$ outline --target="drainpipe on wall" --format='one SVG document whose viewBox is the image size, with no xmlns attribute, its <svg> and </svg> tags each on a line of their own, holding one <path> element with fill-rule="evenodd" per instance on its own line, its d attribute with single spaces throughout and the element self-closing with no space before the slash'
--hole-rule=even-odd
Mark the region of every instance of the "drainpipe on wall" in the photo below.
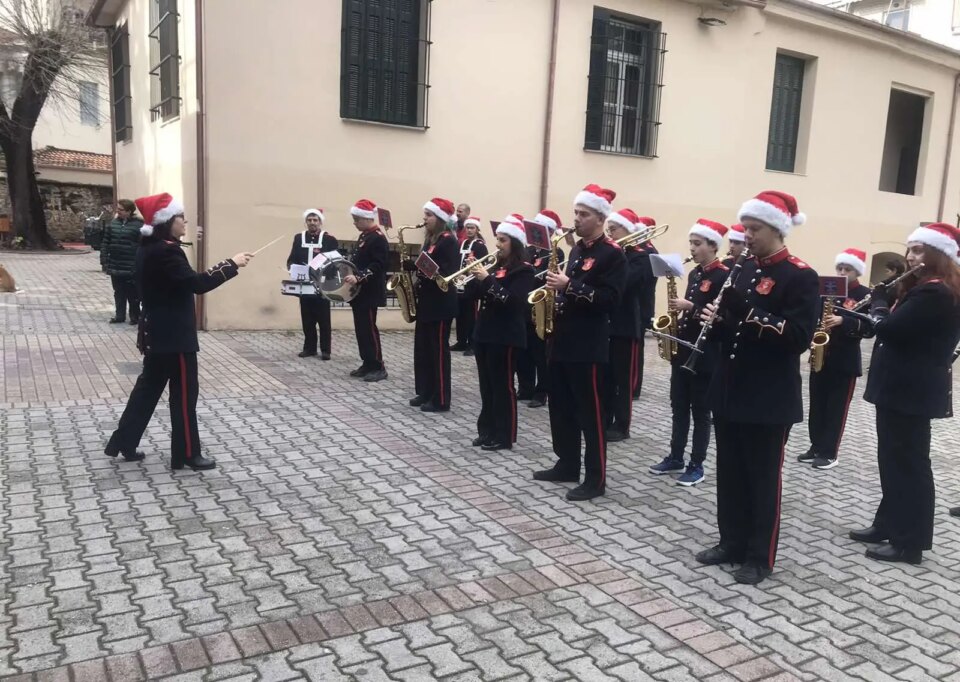
<svg viewBox="0 0 960 682">
<path fill-rule="evenodd" d="M 203 228 L 204 233 L 196 242 L 196 268 L 198 272 L 206 271 L 206 253 L 207 211 L 205 187 L 206 183 L 205 107 L 204 88 L 204 53 L 203 0 L 195 0 L 195 19 L 196 31 L 195 42 L 196 48 L 197 130 L 197 225 Z M 198 329 L 206 330 L 205 305 L 205 297 L 199 296 L 196 300 L 196 317 Z"/>
<path fill-rule="evenodd" d="M 113 79 L 111 76 L 108 80 L 109 86 L 109 100 L 111 104 L 110 119 L 111 124 L 110 127 L 111 141 L 113 201 L 115 205 L 119 198 L 118 193 L 117 151 L 116 138 L 116 129 L 112 104 L 115 100 Z M 113 74 L 114 65 L 112 48 L 115 31 L 115 27 L 112 26 L 106 29 L 107 38 L 109 42 L 110 47 L 107 51 L 108 55 L 108 73 Z"/>
<path fill-rule="evenodd" d="M 538 211 L 546 206 L 549 178 L 550 150 L 555 82 L 556 60 L 559 19 L 559 0 L 552 0 L 552 27 L 550 43 L 550 51 L 547 98 L 546 107 L 542 157 L 541 180 Z"/>
<path fill-rule="evenodd" d="M 958 97 L 960 97 L 960 72 L 958 72 L 955 78 L 947 140 L 945 149 L 944 164 L 941 181 L 939 201 L 937 216 L 937 222 L 942 222 L 945 206 L 949 172 L 952 154 L 952 150 L 956 120 Z"/>
</svg>

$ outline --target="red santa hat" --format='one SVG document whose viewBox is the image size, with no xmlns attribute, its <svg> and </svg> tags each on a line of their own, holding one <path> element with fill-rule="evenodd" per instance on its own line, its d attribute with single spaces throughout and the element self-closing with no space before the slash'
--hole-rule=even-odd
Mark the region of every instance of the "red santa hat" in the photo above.
<svg viewBox="0 0 960 682">
<path fill-rule="evenodd" d="M 960 233 L 954 225 L 947 223 L 932 223 L 918 228 L 911 233 L 907 240 L 908 243 L 920 243 L 945 253 L 956 262 L 960 263 Z"/>
<path fill-rule="evenodd" d="M 806 223 L 806 216 L 799 211 L 796 199 L 792 196 L 782 192 L 774 191 L 764 191 L 743 204 L 738 214 L 738 220 L 741 221 L 745 218 L 752 218 L 760 221 L 778 230 L 785 238 L 793 227 Z"/>
<path fill-rule="evenodd" d="M 574 205 L 581 205 L 591 209 L 606 217 L 613 211 L 612 204 L 617 194 L 612 190 L 607 189 L 595 184 L 589 184 L 575 196 Z"/>
<path fill-rule="evenodd" d="M 481 222 L 479 217 L 473 216 L 469 216 L 464 222 L 464 227 L 474 226 L 479 229 L 481 228 Z"/>
<path fill-rule="evenodd" d="M 647 227 L 647 228 L 656 226 L 656 222 L 654 218 L 647 216 L 638 217 L 638 222 L 639 226 Z"/>
<path fill-rule="evenodd" d="M 370 199 L 360 199 L 351 207 L 350 212 L 351 215 L 356 217 L 368 219 L 377 219 L 378 215 L 376 205 Z"/>
<path fill-rule="evenodd" d="M 153 226 L 165 223 L 175 216 L 184 213 L 185 209 L 182 203 L 166 192 L 137 199 L 134 202 L 144 219 L 144 224 L 141 228 L 141 232 L 145 237 L 153 234 Z"/>
<path fill-rule="evenodd" d="M 501 221 L 497 227 L 496 234 L 504 234 L 517 240 L 525 247 L 528 244 L 522 218 L 517 214 L 510 214 Z"/>
<path fill-rule="evenodd" d="M 547 227 L 548 231 L 552 233 L 562 227 L 561 218 L 557 213 L 549 209 L 543 209 L 531 221 Z"/>
<path fill-rule="evenodd" d="M 640 229 L 639 218 L 633 210 L 626 208 L 610 214 L 607 219 L 610 223 L 618 225 L 623 228 L 632 233 Z"/>
<path fill-rule="evenodd" d="M 325 216 L 321 209 L 311 208 L 307 208 L 303 213 L 303 220 L 305 221 L 309 216 L 313 215 L 317 217 L 322 225 L 325 221 Z"/>
<path fill-rule="evenodd" d="M 866 265 L 865 261 L 866 257 L 866 252 L 858 249 L 850 248 L 845 250 L 835 256 L 835 266 L 841 265 L 846 265 L 851 267 L 857 272 L 858 276 L 862 276 L 865 271 Z"/>
<path fill-rule="evenodd" d="M 729 230 L 727 236 L 729 242 L 738 242 L 742 243 L 745 242 L 745 232 L 743 226 L 738 223 L 737 224 L 731 225 Z"/>
<path fill-rule="evenodd" d="M 455 211 L 454 204 L 449 200 L 436 197 L 424 204 L 423 210 L 428 211 L 447 223 L 451 221 Z"/>
<path fill-rule="evenodd" d="M 724 237 L 728 233 L 728 228 L 724 225 L 714 221 L 701 218 L 689 229 L 689 235 L 702 237 L 718 247 L 720 246 Z"/>
</svg>

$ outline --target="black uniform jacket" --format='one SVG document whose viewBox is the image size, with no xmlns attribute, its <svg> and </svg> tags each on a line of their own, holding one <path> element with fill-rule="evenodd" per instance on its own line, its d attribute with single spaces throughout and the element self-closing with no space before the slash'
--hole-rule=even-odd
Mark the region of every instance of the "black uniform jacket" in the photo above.
<svg viewBox="0 0 960 682">
<path fill-rule="evenodd" d="M 588 243 L 581 239 L 571 251 L 565 274 L 571 280 L 564 293 L 558 292 L 554 331 L 549 340 L 548 359 L 554 362 L 606 363 L 608 359 L 610 328 L 609 318 L 618 305 L 624 289 L 626 277 L 626 259 L 621 247 L 604 235 Z"/>
<path fill-rule="evenodd" d="M 479 299 L 479 310 L 473 339 L 478 343 L 496 344 L 522 348 L 526 347 L 527 332 L 526 328 L 529 315 L 527 296 L 535 286 L 533 267 L 523 262 L 522 264 L 509 270 L 502 268 L 494 269 L 491 275 L 482 281 L 472 280 L 467 286 L 467 293 Z"/>
<path fill-rule="evenodd" d="M 682 313 L 679 323 L 678 337 L 692 344 L 696 343 L 702 328 L 700 317 L 702 311 L 705 306 L 716 299 L 724 282 L 730 273 L 729 269 L 717 259 L 705 266 L 699 265 L 688 274 L 688 283 L 684 298 L 694 304 L 693 310 Z M 719 353 L 719 342 L 713 338 L 708 338 L 702 345 L 703 353 L 696 360 L 695 369 L 698 374 L 707 375 L 713 372 L 717 362 Z M 687 361 L 693 350 L 678 344 L 677 352 L 671 363 L 682 367 Z"/>
<path fill-rule="evenodd" d="M 163 353 L 190 353 L 199 351 L 196 326 L 195 295 L 211 291 L 238 274 L 238 268 L 232 260 L 222 261 L 204 273 L 198 273 L 191 266 L 178 242 L 166 241 L 147 242 L 138 250 L 136 277 L 142 298 L 143 311 L 140 320 L 140 339 L 138 343 L 142 352 Z"/>
<path fill-rule="evenodd" d="M 358 307 L 378 307 L 386 305 L 386 292 L 385 287 L 388 258 L 388 243 L 386 238 L 379 228 L 375 227 L 361 232 L 350 258 L 351 262 L 357 267 L 360 288 L 357 294 L 350 302 L 351 306 Z"/>
<path fill-rule="evenodd" d="M 451 282 L 446 292 L 442 291 L 433 279 L 428 279 L 418 271 L 417 276 L 418 297 L 417 320 L 425 322 L 451 320 L 456 317 L 458 308 L 456 287 Z M 440 275 L 444 276 L 449 275 L 458 270 L 459 258 L 459 248 L 457 240 L 453 233 L 445 231 L 436 243 L 426 247 L 424 251 L 437 263 Z"/>
<path fill-rule="evenodd" d="M 784 249 L 762 260 L 752 257 L 744 263 L 734 285 L 721 300 L 721 321 L 713 325 L 713 331 L 718 333 L 721 341 L 720 355 L 710 384 L 709 401 L 713 413 L 718 418 L 739 423 L 790 424 L 803 420 L 800 357 L 809 347 L 818 318 L 819 279 L 816 271 Z"/>
<path fill-rule="evenodd" d="M 654 280 L 649 259 L 649 253 L 642 251 L 643 247 L 633 247 L 625 250 L 626 264 L 626 275 L 624 289 L 618 305 L 610 316 L 610 337 L 641 338 L 644 329 L 649 325 L 649 320 L 642 319 L 641 306 L 641 297 L 646 295 L 644 288 L 645 283 L 650 280 Z"/>
<path fill-rule="evenodd" d="M 323 238 L 321 252 L 328 252 L 338 249 L 338 241 L 333 235 L 320 231 L 315 236 L 305 231 L 294 235 L 292 246 L 290 253 L 287 260 L 288 269 L 292 264 L 305 265 L 309 264 L 309 257 L 308 249 L 304 247 L 304 243 L 311 244 L 317 244 L 322 234 Z"/>
<path fill-rule="evenodd" d="M 821 372 L 829 372 L 840 375 L 858 377 L 862 375 L 861 340 L 867 332 L 868 323 L 850 315 L 843 315 L 842 311 L 853 307 L 870 292 L 869 288 L 855 281 L 848 288 L 848 296 L 844 298 L 834 297 L 835 314 L 844 320 L 840 325 L 829 330 L 830 339 L 825 349 L 824 362 Z M 822 317 L 824 299 L 821 299 L 820 313 Z"/>
<path fill-rule="evenodd" d="M 639 308 L 641 331 L 651 328 L 655 310 L 656 289 L 658 278 L 654 276 L 650 259 L 650 255 L 659 253 L 657 249 L 652 242 L 648 241 L 635 248 L 640 255 L 640 262 L 642 270 L 642 275 L 639 285 Z"/>
<path fill-rule="evenodd" d="M 890 310 L 885 296 L 874 293 L 872 314 L 882 319 L 875 327 L 877 340 L 872 355 L 864 398 L 879 407 L 928 418 L 952 417 L 952 355 L 960 337 L 960 308 L 947 287 L 939 280 L 930 280 L 911 288 Z"/>
<path fill-rule="evenodd" d="M 547 270 L 549 263 L 549 251 L 543 250 L 532 246 L 528 246 L 526 252 L 526 260 L 533 268 L 535 275 L 539 274 Z M 558 265 L 562 266 L 565 258 L 565 253 L 562 249 L 558 247 L 557 252 L 557 261 Z M 545 277 L 537 277 L 541 285 L 545 283 Z"/>
</svg>

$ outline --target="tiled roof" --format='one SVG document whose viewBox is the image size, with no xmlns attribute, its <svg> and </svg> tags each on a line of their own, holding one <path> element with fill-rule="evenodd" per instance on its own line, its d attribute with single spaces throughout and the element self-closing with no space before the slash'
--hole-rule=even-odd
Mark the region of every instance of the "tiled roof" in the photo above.
<svg viewBox="0 0 960 682">
<path fill-rule="evenodd" d="M 106 172 L 112 172 L 113 168 L 112 156 L 108 154 L 101 154 L 82 151 L 62 149 L 50 146 L 34 151 L 34 163 L 35 167 L 60 168 Z"/>
</svg>

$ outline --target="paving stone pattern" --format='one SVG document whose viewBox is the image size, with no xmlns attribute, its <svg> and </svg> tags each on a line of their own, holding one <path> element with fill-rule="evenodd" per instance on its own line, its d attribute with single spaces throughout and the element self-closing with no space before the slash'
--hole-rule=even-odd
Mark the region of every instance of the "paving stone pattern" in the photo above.
<svg viewBox="0 0 960 682">
<path fill-rule="evenodd" d="M 857 397 L 851 411 L 839 467 L 823 473 L 789 460 L 785 468 L 781 546 L 777 572 L 758 589 L 734 584 L 730 569 L 698 567 L 691 554 L 716 541 L 714 472 L 696 489 L 682 489 L 645 471 L 664 454 L 670 425 L 667 370 L 649 343 L 643 397 L 635 403 L 633 439 L 611 446 L 608 494 L 594 503 L 568 504 L 559 485 L 532 482 L 529 472 L 552 462 L 546 410 L 520 407 L 520 443 L 511 452 L 485 453 L 470 447 L 479 408 L 473 360 L 455 354 L 453 410 L 445 415 L 427 415 L 405 405 L 412 392 L 412 334 L 401 332 L 382 335 L 390 380 L 369 387 L 346 376 L 358 364 L 352 334 L 335 332 L 333 361 L 298 360 L 299 334 L 218 332 L 201 335 L 199 423 L 205 451 L 220 464 L 212 473 L 168 469 L 169 419 L 162 403 L 144 440 L 145 463 L 114 462 L 101 453 L 136 376 L 139 361 L 133 327 L 108 324 L 113 298 L 95 254 L 70 256 L 10 255 L 3 260 L 24 291 L 0 296 L 0 674 L 11 680 L 447 680 L 884 680 L 960 680 L 960 598 L 956 591 L 960 552 L 960 525 L 945 514 L 948 503 L 960 501 L 960 478 L 950 466 L 959 441 L 949 420 L 935 423 L 934 460 L 938 486 L 936 546 L 919 568 L 870 563 L 843 531 L 868 523 L 879 493 L 872 408 Z M 807 449 L 806 428 L 794 431 L 789 455 Z"/>
</svg>

